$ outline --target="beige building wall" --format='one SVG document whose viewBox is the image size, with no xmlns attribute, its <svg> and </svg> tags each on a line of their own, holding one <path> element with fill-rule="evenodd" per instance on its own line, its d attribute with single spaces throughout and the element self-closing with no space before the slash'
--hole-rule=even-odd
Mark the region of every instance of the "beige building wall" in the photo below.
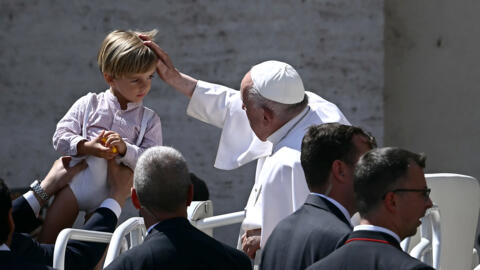
<svg viewBox="0 0 480 270">
<path fill-rule="evenodd" d="M 470 175 L 480 179 L 480 96 L 480 1 L 420 0 L 399 0 L 397 1 L 385 1 L 385 74 L 384 115 L 385 145 L 399 146 L 418 152 L 427 153 L 427 172 L 452 172 Z"/>
<path fill-rule="evenodd" d="M 5 179 L 10 187 L 26 187 L 37 177 L 42 177 L 58 154 L 53 151 L 51 138 L 57 122 L 78 98 L 90 91 L 98 92 L 107 89 L 96 63 L 96 55 L 101 42 L 107 33 L 115 29 L 159 29 L 158 43 L 168 52 L 179 69 L 197 78 L 238 88 L 243 76 L 251 66 L 265 60 L 274 59 L 288 62 L 296 68 L 303 79 L 306 88 L 337 104 L 353 124 L 360 125 L 370 131 L 381 141 L 383 137 L 383 0 L 309 0 L 297 1 L 283 0 L 249 1 L 228 0 L 216 1 L 121 1 L 117 0 L 93 1 L 73 0 L 69 1 L 0 0 L 0 142 L 0 177 Z M 179 149 L 185 156 L 192 171 L 207 182 L 216 214 L 238 211 L 244 207 L 254 180 L 255 163 L 233 171 L 223 171 L 212 168 L 221 130 L 185 116 L 188 99 L 170 88 L 156 77 L 144 104 L 157 111 L 162 120 L 165 144 Z M 239 226 L 235 225 L 215 231 L 215 237 L 231 244 L 235 244 Z M 123 217 L 137 214 L 133 209 L 128 208 Z"/>
</svg>

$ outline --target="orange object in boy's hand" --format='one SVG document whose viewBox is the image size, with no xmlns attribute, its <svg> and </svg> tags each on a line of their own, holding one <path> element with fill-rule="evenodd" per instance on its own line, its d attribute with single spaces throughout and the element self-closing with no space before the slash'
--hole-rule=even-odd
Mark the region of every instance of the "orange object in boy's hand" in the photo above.
<svg viewBox="0 0 480 270">
<path fill-rule="evenodd" d="M 114 145 L 111 149 L 112 151 L 112 153 L 117 153 L 118 151 L 116 147 Z M 102 143 L 104 143 L 105 144 L 107 139 L 104 137 L 101 138 Z"/>
</svg>

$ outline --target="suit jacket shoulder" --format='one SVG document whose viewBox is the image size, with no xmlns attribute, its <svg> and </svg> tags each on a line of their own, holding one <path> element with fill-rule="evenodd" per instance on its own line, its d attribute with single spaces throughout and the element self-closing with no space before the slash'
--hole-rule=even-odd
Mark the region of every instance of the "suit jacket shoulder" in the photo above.
<svg viewBox="0 0 480 270">
<path fill-rule="evenodd" d="M 107 267 L 107 269 L 216 269 L 251 269 L 251 265 L 250 261 L 246 255 L 239 251 L 223 244 L 210 237 L 192 226 L 186 218 L 175 218 L 163 221 L 156 226 L 145 239 L 144 243 L 122 254 Z"/>
<path fill-rule="evenodd" d="M 354 231 L 348 238 L 347 243 L 320 261 L 312 265 L 307 269 L 311 270 L 316 269 L 329 269 L 336 270 L 359 269 L 370 269 L 374 270 L 389 269 L 396 270 L 433 269 L 433 268 L 417 260 L 401 250 L 398 242 L 388 235 L 383 233 L 368 231 Z"/>
<path fill-rule="evenodd" d="M 301 208 L 280 222 L 275 229 L 267 242 L 262 255 L 261 269 L 303 269 L 308 266 L 324 257 L 333 251 L 338 244 L 340 240 L 345 238 L 352 231 L 349 223 L 337 207 L 326 200 L 318 196 L 310 194 L 305 203 Z"/>
</svg>

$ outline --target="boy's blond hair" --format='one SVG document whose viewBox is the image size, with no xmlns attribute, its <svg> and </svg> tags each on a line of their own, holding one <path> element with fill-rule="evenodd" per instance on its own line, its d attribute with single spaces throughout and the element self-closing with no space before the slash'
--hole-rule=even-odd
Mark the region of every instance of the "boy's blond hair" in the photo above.
<svg viewBox="0 0 480 270">
<path fill-rule="evenodd" d="M 107 74 L 115 78 L 121 78 L 129 74 L 144 73 L 152 69 L 157 64 L 157 56 L 149 47 L 144 45 L 142 40 L 137 36 L 140 34 L 148 36 L 152 40 L 158 31 L 156 29 L 146 32 L 116 30 L 107 35 L 103 42 L 98 54 L 97 60 L 100 70 L 103 74 Z"/>
</svg>

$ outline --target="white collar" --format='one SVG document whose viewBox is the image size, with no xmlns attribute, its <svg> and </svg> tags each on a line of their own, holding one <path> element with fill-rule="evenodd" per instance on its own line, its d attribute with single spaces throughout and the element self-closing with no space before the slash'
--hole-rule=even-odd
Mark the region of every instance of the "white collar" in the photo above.
<svg viewBox="0 0 480 270">
<path fill-rule="evenodd" d="M 351 217 L 349 213 L 345 207 L 341 204 L 332 198 L 329 197 L 323 194 L 311 192 L 310 194 L 314 195 L 319 196 L 327 200 L 336 206 L 342 213 L 349 222 L 351 226 Z"/>
<path fill-rule="evenodd" d="M 382 232 L 390 235 L 395 238 L 398 242 L 399 243 L 401 242 L 399 237 L 397 234 L 390 230 L 386 228 L 378 226 L 367 224 L 363 224 L 365 225 L 358 225 L 354 227 L 353 231 L 358 231 L 362 230 L 371 231 Z"/>
<path fill-rule="evenodd" d="M 1 244 L 3 245 L 0 245 L 0 251 L 10 251 L 9 247 L 5 244 Z"/>
<path fill-rule="evenodd" d="M 301 112 L 282 126 L 266 139 L 274 145 L 275 145 L 288 135 L 288 134 L 305 116 L 310 108 L 308 105 Z"/>
<path fill-rule="evenodd" d="M 112 91 L 110 87 L 109 89 L 106 90 L 106 95 L 108 100 L 110 100 L 115 106 L 118 110 L 122 110 L 119 102 L 117 97 L 113 94 L 113 89 Z M 143 101 L 137 102 L 139 103 L 129 102 L 127 104 L 127 108 L 123 111 L 128 111 L 138 107 L 142 105 L 143 103 Z"/>
<path fill-rule="evenodd" d="M 151 231 L 151 229 L 152 231 L 154 227 L 160 223 L 161 222 L 158 222 L 154 224 L 149 227 L 146 234 L 147 236 Z"/>
</svg>

